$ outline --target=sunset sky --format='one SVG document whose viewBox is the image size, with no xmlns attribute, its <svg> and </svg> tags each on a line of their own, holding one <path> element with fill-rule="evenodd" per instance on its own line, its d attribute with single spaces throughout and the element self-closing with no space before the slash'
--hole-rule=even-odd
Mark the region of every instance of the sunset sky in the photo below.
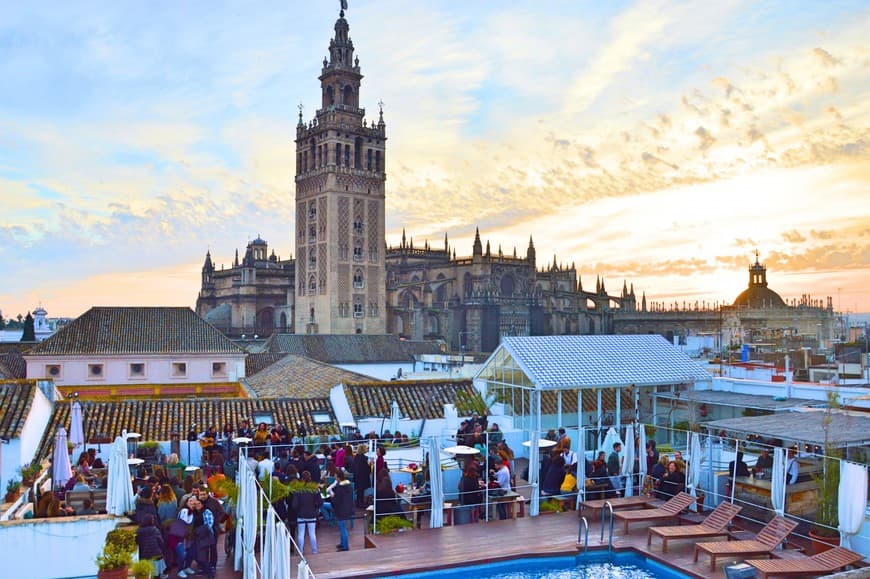
<svg viewBox="0 0 870 579">
<path fill-rule="evenodd" d="M 588 290 L 601 275 L 610 293 L 618 293 L 624 280 L 652 301 L 731 302 L 746 284 L 756 248 L 767 267 L 769 284 L 785 298 L 832 296 L 836 309 L 870 312 L 870 5 L 866 2 L 658 2 L 539 2 L 351 0 L 347 16 L 363 75 L 361 102 L 372 120 L 382 99 L 387 127 L 387 243 L 397 244 L 404 228 L 415 243 L 441 246 L 446 232 L 459 257 L 471 254 L 475 226 L 494 251 L 524 255 L 532 235 L 540 265 L 575 263 Z M 194 305 L 205 251 L 209 249 L 218 268 L 259 233 L 282 258 L 293 254 L 294 142 L 299 102 L 308 121 L 320 103 L 318 77 L 339 10 L 339 1 L 173 2 L 6 2 L 0 21 L 0 160 L 0 311 L 8 318 L 42 304 L 52 316 L 77 316 L 93 305 Z"/>
</svg>

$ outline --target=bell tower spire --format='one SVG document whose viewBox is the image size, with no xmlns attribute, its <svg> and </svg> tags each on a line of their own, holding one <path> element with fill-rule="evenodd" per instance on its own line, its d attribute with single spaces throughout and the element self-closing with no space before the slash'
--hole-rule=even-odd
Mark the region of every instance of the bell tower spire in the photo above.
<svg viewBox="0 0 870 579">
<path fill-rule="evenodd" d="M 382 334 L 386 333 L 385 244 L 385 158 L 386 126 L 380 113 L 378 124 L 365 122 L 366 109 L 360 107 L 360 86 L 363 77 L 345 16 L 347 2 L 343 0 L 319 79 L 321 86 L 321 106 L 307 124 L 300 115 L 296 137 L 296 310 L 295 331 L 301 333 L 346 334 Z"/>
</svg>

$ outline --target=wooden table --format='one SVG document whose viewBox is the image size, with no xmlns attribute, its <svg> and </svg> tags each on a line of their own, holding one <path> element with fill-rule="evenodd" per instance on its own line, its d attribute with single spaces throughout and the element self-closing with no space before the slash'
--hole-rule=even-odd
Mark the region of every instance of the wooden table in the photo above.
<svg viewBox="0 0 870 579">
<path fill-rule="evenodd" d="M 517 513 L 516 506 L 517 498 L 521 496 L 519 493 L 512 491 L 507 491 L 503 494 L 494 495 L 491 492 L 487 494 L 484 488 L 484 497 L 488 502 L 491 509 L 500 503 L 507 505 L 508 513 L 508 518 L 513 519 L 517 519 Z M 494 513 L 490 512 L 490 519 L 497 518 L 497 511 Z"/>
</svg>

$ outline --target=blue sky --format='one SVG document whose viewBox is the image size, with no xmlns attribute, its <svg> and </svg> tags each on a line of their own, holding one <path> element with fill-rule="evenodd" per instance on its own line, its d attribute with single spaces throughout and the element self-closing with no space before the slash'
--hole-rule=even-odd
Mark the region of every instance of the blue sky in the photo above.
<svg viewBox="0 0 870 579">
<path fill-rule="evenodd" d="M 351 0 L 347 16 L 363 73 L 362 103 L 372 115 L 382 99 L 388 128 L 387 239 L 395 244 L 404 228 L 415 240 L 441 242 L 446 231 L 460 256 L 469 253 L 475 226 L 494 248 L 523 253 L 532 234 L 541 263 L 576 263 L 588 288 L 600 274 L 615 292 L 625 279 L 654 300 L 731 301 L 746 284 L 746 268 L 759 248 L 772 286 L 788 299 L 806 293 L 838 296 L 842 309 L 869 310 L 868 113 L 870 12 L 865 2 L 415 2 Z M 7 88 L 0 92 L 0 190 L 4 208 L 0 231 L 0 311 L 13 315 L 43 304 L 51 315 L 77 315 L 93 304 L 194 304 L 206 248 L 218 263 L 230 264 L 234 250 L 259 234 L 283 257 L 292 254 L 294 137 L 299 102 L 307 120 L 319 104 L 318 76 L 338 10 L 338 2 L 124 2 L 12 3 L 0 21 L 0 72 Z"/>
</svg>

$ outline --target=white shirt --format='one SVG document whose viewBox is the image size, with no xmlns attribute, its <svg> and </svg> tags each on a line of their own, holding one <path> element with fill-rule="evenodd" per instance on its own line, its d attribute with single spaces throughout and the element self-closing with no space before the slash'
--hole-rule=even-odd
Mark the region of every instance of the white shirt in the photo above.
<svg viewBox="0 0 870 579">
<path fill-rule="evenodd" d="M 496 480 L 498 483 L 500 488 L 507 490 L 510 490 L 510 474 L 508 468 L 502 464 L 502 467 L 496 471 Z"/>
<path fill-rule="evenodd" d="M 797 482 L 799 471 L 799 466 L 796 459 L 792 457 L 789 461 L 787 465 L 787 484 L 793 484 Z"/>
</svg>

